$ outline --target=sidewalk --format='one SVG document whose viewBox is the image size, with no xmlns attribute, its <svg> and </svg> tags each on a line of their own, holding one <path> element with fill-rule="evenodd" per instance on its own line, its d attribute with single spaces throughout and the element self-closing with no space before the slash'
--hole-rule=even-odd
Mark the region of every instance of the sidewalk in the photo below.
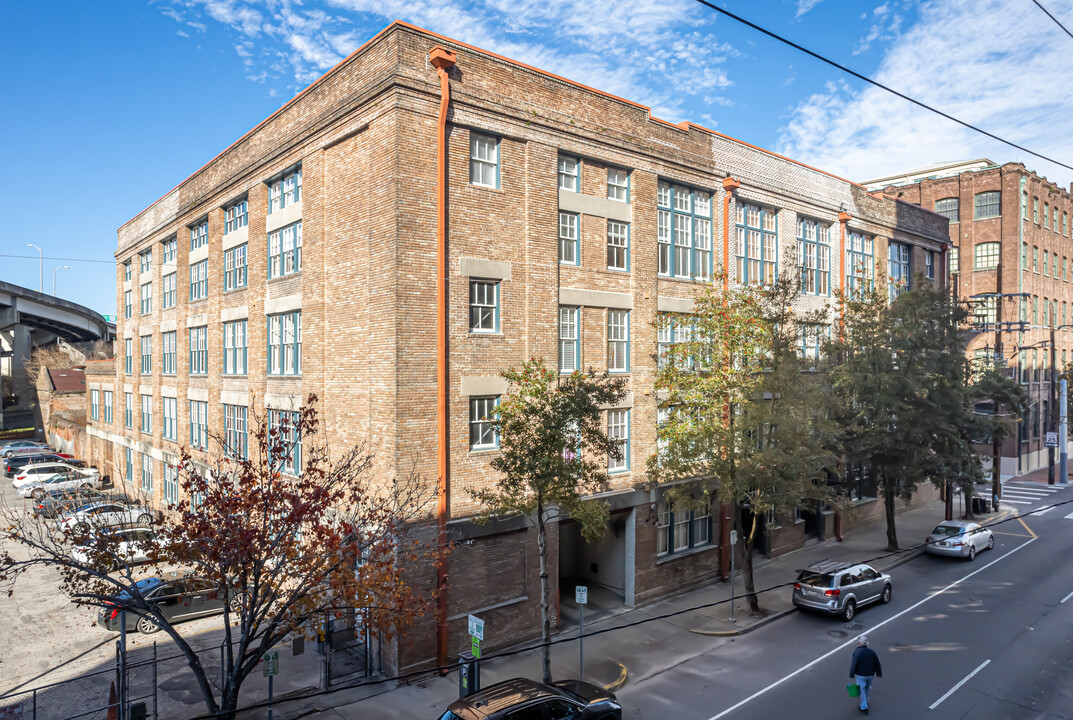
<svg viewBox="0 0 1073 720">
<path fill-rule="evenodd" d="M 730 583 L 717 583 L 639 608 L 604 616 L 585 624 L 585 680 L 615 689 L 625 683 L 635 683 L 724 644 L 739 636 L 794 612 L 788 586 L 759 595 L 764 617 L 752 618 L 741 594 L 742 582 L 739 574 L 736 585 L 735 621 L 730 622 Z M 277 703 L 273 718 L 284 720 L 302 715 L 333 720 L 373 717 L 389 720 L 399 718 L 437 718 L 458 695 L 457 671 L 446 676 L 429 678 L 411 685 L 398 686 L 388 683 Z M 867 562 L 886 572 L 920 554 L 918 549 L 887 556 L 885 523 L 880 520 L 846 534 L 842 543 L 830 539 L 770 560 L 757 558 L 753 569 L 757 591 L 794 581 L 798 570 L 822 559 Z M 481 682 L 483 686 L 517 676 L 541 678 L 540 650 L 533 650 L 506 657 L 489 659 L 481 662 Z M 899 514 L 896 523 L 900 546 L 910 547 L 921 541 L 943 516 L 943 502 L 934 502 Z M 578 676 L 578 642 L 570 641 L 551 646 L 552 675 L 558 679 Z M 576 637 L 578 628 L 565 626 L 555 639 Z M 577 614 L 563 602 L 563 617 L 573 617 Z M 720 605 L 696 610 L 690 609 L 722 601 Z M 621 629 L 589 636 L 609 628 Z M 652 619 L 672 613 L 680 614 L 660 619 Z"/>
</svg>

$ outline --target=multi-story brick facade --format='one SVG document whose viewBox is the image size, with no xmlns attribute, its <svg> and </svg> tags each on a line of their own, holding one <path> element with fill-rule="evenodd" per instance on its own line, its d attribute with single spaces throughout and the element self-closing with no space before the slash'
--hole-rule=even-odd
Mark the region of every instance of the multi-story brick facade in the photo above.
<svg viewBox="0 0 1073 720">
<path fill-rule="evenodd" d="M 969 342 L 969 354 L 979 357 L 1000 347 L 1004 360 L 1017 372 L 1033 405 L 1018 434 L 1009 439 L 1002 450 L 1002 475 L 1011 476 L 1031 471 L 1049 463 L 1043 437 L 1057 419 L 1051 384 L 1051 329 L 1055 327 L 1054 358 L 1058 373 L 1068 364 L 1073 346 L 1073 243 L 1070 239 L 1073 208 L 1070 192 L 1016 163 L 1000 165 L 984 159 L 967 162 L 933 166 L 905 174 L 868 181 L 866 187 L 949 216 L 952 248 L 950 283 L 959 298 L 973 303 L 979 333 Z"/>
<path fill-rule="evenodd" d="M 692 292 L 725 265 L 738 277 L 738 259 L 724 260 L 724 241 L 742 252 L 742 277 L 795 269 L 799 227 L 815 260 L 801 309 L 827 305 L 857 262 L 879 276 L 892 246 L 905 271 L 941 270 L 948 230 L 945 218 L 691 124 L 672 125 L 651 117 L 647 108 L 402 23 L 395 23 L 121 229 L 117 257 L 119 317 L 115 421 L 92 424 L 102 452 L 132 457 L 131 480 L 138 483 L 148 462 L 153 498 L 166 499 L 162 463 L 201 435 L 200 427 L 239 438 L 235 419 L 295 408 L 308 393 L 318 394 L 328 440 L 337 446 L 366 441 L 383 476 L 417 470 L 432 484 L 438 481 L 437 359 L 448 368 L 447 471 L 449 537 L 461 542 L 447 559 L 449 648 L 436 644 L 437 617 L 429 616 L 385 655 L 400 670 L 464 650 L 466 614 L 477 613 L 487 621 L 486 642 L 492 649 L 534 636 L 539 618 L 537 561 L 532 531 L 522 518 L 476 527 L 470 491 L 496 482 L 489 465 L 497 446 L 479 420 L 506 388 L 498 371 L 537 355 L 562 368 L 589 367 L 623 373 L 631 391 L 621 406 L 608 411 L 609 428 L 623 438 L 627 459 L 611 473 L 611 524 L 602 542 L 588 546 L 569 520 L 551 525 L 552 579 L 596 583 L 634 605 L 725 575 L 726 524 L 717 516 L 671 517 L 643 475 L 644 460 L 655 448 L 658 398 L 654 390 L 659 312 L 689 312 Z M 443 357 L 437 342 L 437 134 L 441 86 L 428 55 L 436 45 L 453 50 L 446 138 L 447 340 Z M 768 528 L 768 551 L 782 552 L 830 530 L 826 515 Z M 243 248 L 244 280 L 236 282 L 234 248 Z M 143 401 L 150 420 L 141 430 Z"/>
</svg>

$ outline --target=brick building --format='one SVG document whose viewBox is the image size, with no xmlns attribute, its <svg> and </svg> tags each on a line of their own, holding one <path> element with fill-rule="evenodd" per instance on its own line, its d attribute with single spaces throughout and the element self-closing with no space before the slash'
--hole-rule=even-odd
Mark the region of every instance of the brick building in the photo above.
<svg viewBox="0 0 1073 720">
<path fill-rule="evenodd" d="M 367 440 L 380 474 L 406 473 L 415 459 L 423 476 L 448 488 L 448 502 L 430 513 L 460 545 L 448 558 L 446 605 L 384 653 L 389 666 L 402 670 L 446 658 L 467 647 L 466 615 L 475 612 L 487 622 L 486 645 L 492 650 L 536 635 L 539 615 L 536 543 L 524 518 L 476 527 L 469 490 L 491 484 L 496 441 L 480 420 L 506 389 L 497 372 L 535 355 L 559 363 L 561 371 L 590 366 L 628 376 L 631 393 L 608 413 L 608 428 L 623 442 L 626 459 L 611 470 L 611 524 L 602 542 L 588 546 L 569 520 L 553 525 L 549 538 L 554 582 L 587 581 L 633 606 L 726 575 L 728 524 L 715 513 L 673 517 L 643 477 L 644 459 L 654 451 L 658 400 L 653 387 L 658 342 L 656 323 L 660 312 L 689 312 L 692 292 L 726 263 L 737 280 L 752 281 L 795 267 L 799 244 L 808 259 L 800 308 L 824 307 L 854 269 L 874 278 L 889 265 L 905 285 L 916 271 L 943 282 L 946 218 L 689 123 L 673 125 L 651 117 L 648 108 L 397 21 L 118 231 L 118 339 L 112 420 L 91 420 L 94 453 L 120 458 L 121 475 L 162 502 L 176 493 L 167 464 L 181 444 L 202 443 L 206 426 L 243 448 L 253 414 L 291 412 L 308 392 L 319 395 L 326 436 L 336 446 Z M 779 554 L 832 531 L 830 516 L 796 517 L 771 517 L 765 551 Z M 858 522 L 877 508 L 861 487 Z M 437 281 L 441 250 L 447 289 L 441 304 Z"/>
<path fill-rule="evenodd" d="M 1043 445 L 1045 432 L 1057 429 L 1056 389 L 1052 389 L 1051 328 L 1055 328 L 1053 366 L 1060 373 L 1071 359 L 1073 319 L 1073 247 L 1070 238 L 1071 193 L 1017 163 L 998 164 L 986 159 L 933 165 L 919 170 L 866 182 L 865 187 L 948 216 L 951 242 L 950 284 L 959 298 L 973 303 L 977 330 L 967 349 L 974 358 L 994 353 L 997 348 L 1024 385 L 1031 402 L 1031 414 L 1003 447 L 1000 469 L 1002 476 L 1014 476 L 1048 465 L 1048 454 Z"/>
</svg>

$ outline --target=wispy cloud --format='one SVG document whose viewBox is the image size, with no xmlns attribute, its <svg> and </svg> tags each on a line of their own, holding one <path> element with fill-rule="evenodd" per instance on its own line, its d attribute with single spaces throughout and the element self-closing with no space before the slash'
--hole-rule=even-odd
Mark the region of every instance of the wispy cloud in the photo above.
<svg viewBox="0 0 1073 720">
<path fill-rule="evenodd" d="M 823 0 L 797 0 L 797 5 L 795 17 L 800 18 L 811 10 Z"/>
<path fill-rule="evenodd" d="M 1004 0 L 934 0 L 921 6 L 918 24 L 900 31 L 874 76 L 876 80 L 975 125 L 1068 164 L 1073 164 L 1068 138 L 1073 134 L 1073 99 L 1068 91 L 1068 43 L 1063 43 L 1050 26 L 1030 12 L 1012 13 Z M 776 146 L 780 152 L 849 177 L 862 180 L 937 161 L 986 156 L 998 162 L 1017 160 L 1068 185 L 1073 172 L 1021 153 L 873 87 L 839 81 L 795 106 Z M 1064 13 L 1073 12 L 1073 4 L 1067 0 L 1055 9 Z"/>
</svg>

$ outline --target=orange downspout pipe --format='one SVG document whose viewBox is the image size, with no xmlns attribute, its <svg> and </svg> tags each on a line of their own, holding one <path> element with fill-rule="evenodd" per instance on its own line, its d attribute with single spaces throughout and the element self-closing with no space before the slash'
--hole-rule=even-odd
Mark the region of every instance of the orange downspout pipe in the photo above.
<svg viewBox="0 0 1073 720">
<path fill-rule="evenodd" d="M 731 266 L 730 259 L 730 241 L 729 237 L 730 215 L 730 203 L 733 192 L 740 188 L 740 182 L 732 177 L 726 177 L 723 182 L 724 193 L 723 202 L 723 231 L 724 287 L 729 291 L 730 283 Z"/>
<path fill-rule="evenodd" d="M 448 664 L 449 637 L 447 620 L 448 596 L 448 579 L 446 563 L 447 523 L 449 516 L 449 490 L 448 379 L 447 373 L 448 365 L 447 228 L 448 194 L 446 125 L 450 96 L 449 69 L 456 64 L 456 53 L 437 45 L 430 52 L 430 63 L 436 67 L 440 81 L 441 97 L 437 129 L 437 380 L 438 495 L 437 574 L 437 664 L 442 667 Z"/>
<path fill-rule="evenodd" d="M 846 259 L 846 226 L 848 222 L 853 217 L 845 211 L 840 211 L 838 217 L 840 228 L 840 284 L 844 293 L 846 290 L 846 269 L 845 265 Z M 837 542 L 843 542 L 842 527 L 842 516 L 841 512 L 836 512 L 834 518 L 834 534 Z M 844 306 L 840 306 L 840 323 L 839 331 L 840 339 L 844 341 L 844 323 L 841 321 L 844 317 Z"/>
<path fill-rule="evenodd" d="M 740 188 L 740 182 L 732 177 L 726 177 L 723 182 L 724 193 L 723 202 L 723 249 L 724 287 L 729 293 L 730 285 L 731 263 L 729 231 L 730 221 L 730 202 L 734 191 Z M 730 533 L 731 527 L 730 506 L 725 502 L 720 504 L 720 546 L 719 569 L 721 579 L 725 582 L 730 577 Z M 729 421 L 729 406 L 725 411 L 727 423 Z"/>
</svg>

